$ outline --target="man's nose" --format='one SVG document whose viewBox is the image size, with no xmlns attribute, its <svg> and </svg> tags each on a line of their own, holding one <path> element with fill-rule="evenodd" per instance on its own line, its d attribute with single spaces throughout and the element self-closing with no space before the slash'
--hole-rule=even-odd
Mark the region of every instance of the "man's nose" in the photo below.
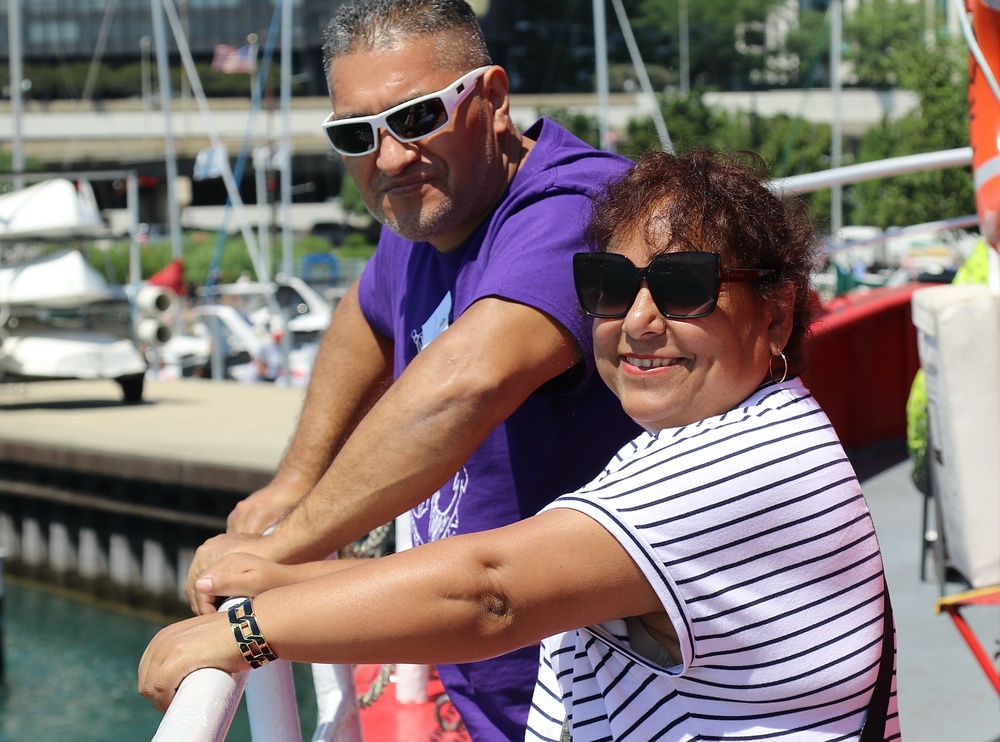
<svg viewBox="0 0 1000 742">
<path fill-rule="evenodd" d="M 418 148 L 415 143 L 404 143 L 395 138 L 390 131 L 381 128 L 378 133 L 379 139 L 377 150 L 377 166 L 383 173 L 392 174 L 400 172 L 418 157 Z"/>
</svg>

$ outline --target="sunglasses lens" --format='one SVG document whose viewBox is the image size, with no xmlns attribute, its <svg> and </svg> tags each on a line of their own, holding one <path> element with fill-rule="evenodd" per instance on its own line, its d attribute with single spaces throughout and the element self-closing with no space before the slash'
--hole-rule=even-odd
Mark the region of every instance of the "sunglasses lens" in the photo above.
<svg viewBox="0 0 1000 742">
<path fill-rule="evenodd" d="M 441 98 L 434 97 L 416 103 L 390 115 L 386 120 L 387 126 L 400 138 L 408 140 L 414 140 L 428 135 L 445 125 L 448 121 L 448 113 Z"/>
<path fill-rule="evenodd" d="M 591 315 L 601 317 L 623 317 L 635 299 L 638 270 L 624 259 L 620 261 L 611 256 L 596 254 L 579 254 L 574 257 L 574 277 L 579 300 L 584 311 Z"/>
<path fill-rule="evenodd" d="M 363 154 L 374 149 L 375 145 L 375 131 L 369 123 L 346 123 L 339 125 L 331 126 L 326 129 L 329 138 L 335 149 L 344 153 L 354 155 Z"/>
<path fill-rule="evenodd" d="M 578 297 L 584 311 L 593 316 L 605 318 L 621 318 L 627 314 L 638 293 L 640 273 L 644 278 L 654 302 L 664 316 L 675 318 L 696 318 L 706 316 L 714 310 L 717 297 L 718 267 L 717 256 L 711 253 L 677 253 L 655 259 L 650 266 L 640 271 L 621 255 L 595 253 L 574 255 L 574 276 Z"/>
<path fill-rule="evenodd" d="M 693 318 L 705 316 L 714 309 L 717 293 L 718 270 L 714 255 L 703 253 L 689 264 L 676 264 L 654 261 L 646 271 L 646 281 L 653 299 L 661 313 L 667 316 L 681 318 Z M 710 260 L 701 260 L 701 255 Z"/>
</svg>

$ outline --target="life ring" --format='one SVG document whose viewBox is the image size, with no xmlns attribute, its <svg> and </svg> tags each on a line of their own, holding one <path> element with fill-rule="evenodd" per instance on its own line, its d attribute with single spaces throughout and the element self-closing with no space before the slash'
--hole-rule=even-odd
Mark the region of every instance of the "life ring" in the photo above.
<svg viewBox="0 0 1000 742">
<path fill-rule="evenodd" d="M 970 142 L 973 154 L 972 160 L 976 205 L 983 235 L 995 249 L 1000 249 L 1000 104 L 975 59 L 970 54 L 969 71 L 968 100 L 970 119 Z M 995 75 L 1000 71 L 1000 0 L 966 0 L 966 6 L 972 17 L 972 27 L 983 56 Z"/>
</svg>

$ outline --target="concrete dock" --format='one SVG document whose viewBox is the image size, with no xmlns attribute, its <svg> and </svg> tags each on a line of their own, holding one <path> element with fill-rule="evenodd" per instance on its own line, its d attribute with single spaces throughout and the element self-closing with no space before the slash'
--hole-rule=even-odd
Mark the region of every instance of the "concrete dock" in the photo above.
<svg viewBox="0 0 1000 742">
<path fill-rule="evenodd" d="M 187 379 L 167 381 L 146 380 L 142 404 L 122 405 L 117 385 L 111 381 L 83 381 L 0 384 L 0 461 L 18 447 L 44 447 L 57 457 L 52 464 L 67 456 L 81 460 L 114 456 L 118 463 L 117 471 L 148 475 L 151 467 L 177 484 L 193 483 L 233 490 L 247 484 L 265 481 L 277 466 L 291 436 L 303 396 L 303 390 L 264 384 L 243 384 Z"/>
<path fill-rule="evenodd" d="M 219 525 L 232 502 L 268 480 L 288 443 L 301 402 L 302 390 L 199 380 L 148 382 L 142 405 L 122 405 L 114 382 L 79 382 L 0 385 L 0 549 L 21 553 L 33 548 L 31 559 L 45 561 L 49 567 L 97 568 L 84 558 L 84 528 L 95 529 L 94 542 L 105 545 L 127 564 L 112 578 L 123 584 L 153 575 L 164 590 L 176 589 L 176 572 L 182 572 L 190 547 L 174 548 L 168 542 L 184 537 L 193 541 Z M 994 742 L 1000 740 L 1000 700 L 948 616 L 935 614 L 934 605 L 941 591 L 929 567 L 927 580 L 920 580 L 923 499 L 909 479 L 910 465 L 900 442 L 892 442 L 853 454 L 882 546 L 897 628 L 899 705 L 905 742 Z M 169 519 L 164 511 L 185 501 L 175 492 L 190 491 L 192 516 L 204 521 L 143 527 L 123 537 L 84 523 L 78 537 L 40 526 L 42 500 L 63 511 L 70 506 L 58 499 L 61 489 L 82 490 L 84 497 L 113 497 L 100 491 L 115 477 L 141 483 L 103 507 L 128 530 L 141 513 L 128 511 L 128 498 L 139 498 L 133 506 Z M 1000 647 L 1000 607 L 972 607 L 963 612 L 991 657 Z M 24 471 L 48 468 L 78 472 L 55 483 L 10 481 Z M 35 535 L 27 538 L 24 524 L 34 522 Z M 93 486 L 81 472 L 98 478 Z M 18 492 L 4 492 L 5 484 Z"/>
</svg>

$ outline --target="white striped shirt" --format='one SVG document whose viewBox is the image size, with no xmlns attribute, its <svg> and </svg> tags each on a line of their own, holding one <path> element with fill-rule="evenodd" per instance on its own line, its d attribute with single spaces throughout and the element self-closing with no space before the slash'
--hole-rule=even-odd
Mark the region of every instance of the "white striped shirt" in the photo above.
<svg viewBox="0 0 1000 742">
<path fill-rule="evenodd" d="M 623 619 L 560 634 L 543 641 L 539 677 L 529 718 L 526 740 L 558 740 L 563 721 L 570 716 L 573 742 L 605 740 L 857 740 L 877 676 L 883 630 L 883 573 L 876 535 L 857 478 L 827 418 L 799 380 L 762 387 L 734 411 L 689 426 L 643 434 L 624 447 L 593 482 L 548 506 L 574 508 L 597 520 L 620 541 L 656 591 L 679 637 L 683 662 L 670 668 L 657 665 L 632 650 Z M 885 739 L 899 739 L 894 676 Z"/>
</svg>

